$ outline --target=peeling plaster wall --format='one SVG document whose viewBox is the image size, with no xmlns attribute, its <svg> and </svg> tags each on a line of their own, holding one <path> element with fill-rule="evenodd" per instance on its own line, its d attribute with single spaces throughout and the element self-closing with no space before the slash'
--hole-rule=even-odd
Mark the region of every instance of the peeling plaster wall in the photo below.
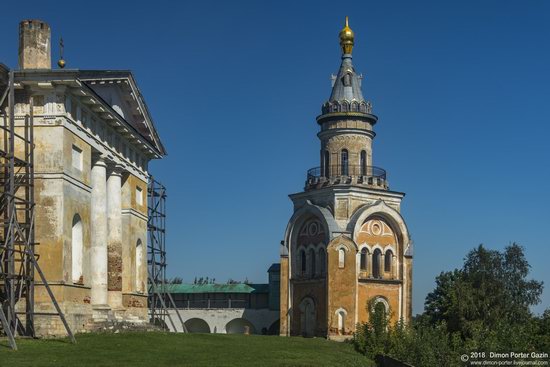
<svg viewBox="0 0 550 367">
<path fill-rule="evenodd" d="M 116 133 L 88 109 L 79 100 L 67 87 L 58 85 L 51 89 L 37 89 L 31 93 L 28 88 L 16 91 L 16 124 L 23 124 L 23 114 L 29 113 L 28 99 L 32 93 L 35 101 L 34 137 L 35 151 L 34 157 L 35 177 L 35 224 L 36 252 L 39 256 L 39 263 L 58 302 L 64 313 L 73 332 L 82 332 L 94 329 L 93 319 L 95 315 L 91 305 L 91 218 L 91 180 L 92 152 L 103 149 L 120 161 L 121 152 L 112 144 L 118 142 L 112 134 Z M 130 157 L 132 161 L 122 179 L 121 195 L 122 205 L 122 299 L 125 309 L 115 315 L 125 320 L 147 320 L 147 182 L 147 173 L 134 161 L 143 162 L 143 158 L 137 159 L 135 146 Z M 75 280 L 72 273 L 72 233 L 73 219 L 77 213 L 82 223 L 82 278 Z M 58 316 L 36 316 L 35 326 L 38 335 L 65 335 L 64 328 Z M 36 312 L 54 312 L 54 307 L 36 274 L 35 307 Z M 140 273 L 136 274 L 136 244 L 139 238 L 142 243 L 142 264 Z M 136 199 L 136 187 L 140 187 L 142 194 L 141 200 Z M 142 292 L 138 292 L 137 283 L 141 284 Z M 109 141 L 97 142 L 104 138 Z M 18 150 L 17 155 L 21 156 L 22 152 Z"/>
<path fill-rule="evenodd" d="M 34 129 L 35 141 L 35 189 L 36 215 L 35 236 L 38 243 L 37 250 L 40 265 L 72 329 L 77 332 L 86 330 L 92 313 L 90 302 L 90 185 L 90 147 L 83 141 L 65 129 L 59 122 L 48 125 L 37 124 Z M 81 217 L 83 232 L 83 260 L 82 264 L 83 276 L 79 282 L 73 284 L 72 269 L 72 226 L 75 213 Z M 56 316 L 36 316 L 35 321 L 37 333 L 47 335 L 57 335 L 65 333 L 63 326 Z M 35 291 L 35 307 L 36 311 L 53 312 L 54 308 L 45 290 L 38 281 Z M 73 166 L 71 160 L 73 145 L 83 150 L 82 169 L 78 170 Z"/>
<path fill-rule="evenodd" d="M 146 198 L 147 184 L 138 178 L 130 174 L 123 177 L 122 192 L 122 237 L 123 241 L 122 246 L 122 280 L 123 306 L 133 315 L 140 317 L 147 317 L 147 216 L 147 202 Z M 144 262 L 139 273 L 136 268 L 136 253 L 138 240 L 141 241 L 141 258 Z M 139 205 L 136 199 L 136 187 L 142 188 L 143 199 L 143 204 Z"/>
</svg>

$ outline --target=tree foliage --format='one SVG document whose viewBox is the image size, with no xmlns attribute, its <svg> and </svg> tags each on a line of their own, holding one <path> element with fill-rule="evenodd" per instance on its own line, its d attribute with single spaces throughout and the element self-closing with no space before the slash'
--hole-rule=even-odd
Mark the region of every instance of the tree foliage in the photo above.
<svg viewBox="0 0 550 367">
<path fill-rule="evenodd" d="M 378 354 L 385 354 L 418 367 L 427 366 L 463 366 L 459 356 L 474 351 L 500 352 L 498 351 L 550 352 L 550 308 L 540 316 L 533 315 L 530 308 L 540 302 L 544 283 L 528 278 L 530 266 L 525 257 L 523 247 L 514 243 L 501 252 L 487 249 L 481 245 L 469 252 L 466 257 L 462 268 L 447 272 L 442 272 L 436 279 L 436 287 L 425 299 L 425 312 L 414 319 L 412 323 L 405 324 L 401 321 L 391 326 L 389 315 L 376 315 L 376 310 L 369 306 L 369 322 L 359 325 L 353 340 L 356 349 L 371 358 Z"/>
<path fill-rule="evenodd" d="M 198 285 L 214 284 L 215 282 L 215 278 L 203 277 L 198 277 L 200 278 L 195 277 L 193 283 L 193 284 Z"/>
<path fill-rule="evenodd" d="M 465 259 L 462 269 L 442 273 L 437 277 L 435 290 L 428 294 L 425 303 L 425 312 L 433 325 L 444 320 L 450 333 L 460 332 L 463 339 L 472 338 L 484 330 L 494 330 L 506 326 L 514 326 L 529 323 L 532 317 L 530 307 L 539 303 L 543 288 L 542 282 L 527 279 L 530 267 L 525 257 L 523 248 L 514 243 L 501 252 L 487 249 L 481 245 L 469 252 Z"/>
<path fill-rule="evenodd" d="M 183 282 L 183 278 L 177 276 L 167 280 L 167 284 L 182 284 Z"/>
</svg>

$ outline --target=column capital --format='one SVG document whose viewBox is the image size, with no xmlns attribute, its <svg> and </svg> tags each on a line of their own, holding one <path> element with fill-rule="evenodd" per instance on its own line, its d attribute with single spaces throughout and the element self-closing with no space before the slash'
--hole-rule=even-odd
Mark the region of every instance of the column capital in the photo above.
<svg viewBox="0 0 550 367">
<path fill-rule="evenodd" d="M 108 165 L 109 172 L 109 176 L 121 176 L 124 171 L 126 170 L 126 166 L 125 165 L 113 162 L 110 162 Z"/>
<path fill-rule="evenodd" d="M 92 166 L 102 166 L 106 167 L 107 165 L 107 156 L 104 154 L 98 152 L 94 152 L 93 154 L 92 152 Z"/>
</svg>

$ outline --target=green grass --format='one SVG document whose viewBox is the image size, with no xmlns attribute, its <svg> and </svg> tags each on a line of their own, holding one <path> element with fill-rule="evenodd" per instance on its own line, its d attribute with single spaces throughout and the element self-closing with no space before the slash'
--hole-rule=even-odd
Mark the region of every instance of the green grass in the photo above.
<svg viewBox="0 0 550 367">
<path fill-rule="evenodd" d="M 35 367 L 50 366 L 60 367 L 71 366 L 81 367 L 90 366 L 98 367 L 107 366 L 125 367 L 156 366 L 190 366 L 195 367 L 206 366 L 210 367 L 227 366 L 243 367 L 248 366 L 270 367 L 275 366 L 303 367 L 310 366 L 339 366 L 362 367 L 375 365 L 363 356 L 355 352 L 350 344 L 329 341 L 319 338 L 308 339 L 296 337 L 258 336 L 211 334 L 182 334 L 152 332 L 146 333 L 96 334 L 83 334 L 77 336 L 77 344 L 73 345 L 66 339 L 45 339 L 39 340 L 17 339 L 19 351 L 10 350 L 6 339 L 0 339 L 0 366 L 31 366 Z"/>
</svg>

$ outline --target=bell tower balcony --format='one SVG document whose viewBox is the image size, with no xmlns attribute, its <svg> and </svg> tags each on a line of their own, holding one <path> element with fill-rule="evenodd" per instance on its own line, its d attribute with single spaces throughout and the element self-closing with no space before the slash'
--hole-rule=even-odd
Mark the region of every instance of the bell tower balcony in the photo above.
<svg viewBox="0 0 550 367">
<path fill-rule="evenodd" d="M 389 186 L 387 180 L 386 170 L 382 168 L 373 166 L 350 165 L 346 166 L 337 165 L 331 166 L 325 167 L 315 167 L 308 170 L 305 186 L 305 191 L 336 185 L 353 185 L 378 189 L 388 190 Z"/>
</svg>

